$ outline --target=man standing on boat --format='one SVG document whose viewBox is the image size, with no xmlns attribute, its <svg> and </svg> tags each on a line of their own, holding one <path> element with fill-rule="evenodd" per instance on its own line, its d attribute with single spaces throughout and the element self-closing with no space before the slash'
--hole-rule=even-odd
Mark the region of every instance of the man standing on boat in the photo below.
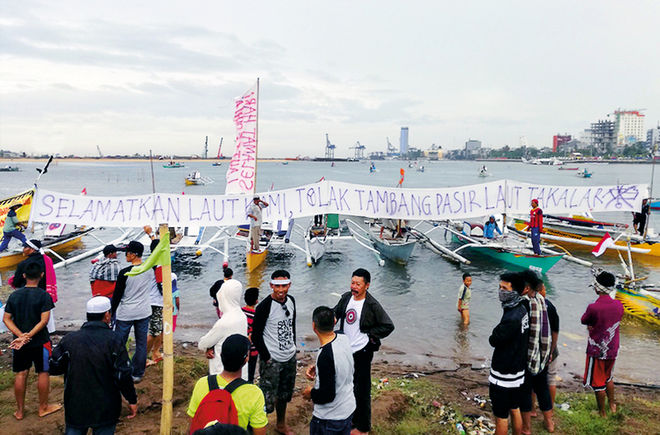
<svg viewBox="0 0 660 435">
<path fill-rule="evenodd" d="M 633 226 L 636 231 L 642 236 L 646 235 L 645 234 L 647 218 L 650 212 L 650 208 L 648 203 L 648 199 L 643 199 L 642 204 L 641 212 L 633 212 Z M 2 251 L 2 247 L 0 247 L 0 251 Z"/>
<path fill-rule="evenodd" d="M 530 220 L 528 224 L 530 229 L 531 235 L 531 239 L 534 253 L 537 255 L 541 255 L 540 243 L 541 239 L 540 235 L 543 227 L 543 215 L 542 211 L 538 206 L 539 203 L 537 199 L 532 199 L 531 204 L 532 209 L 530 211 Z"/>
<path fill-rule="evenodd" d="M 370 285 L 370 273 L 362 267 L 353 272 L 350 291 L 343 294 L 339 302 L 333 309 L 337 320 L 340 324 L 339 330 L 346 335 L 350 342 L 353 354 L 354 364 L 354 379 L 353 384 L 356 406 L 352 422 L 354 429 L 353 433 L 361 434 L 370 432 L 371 426 L 371 364 L 374 352 L 378 350 L 382 339 L 390 335 L 394 328 L 393 322 L 378 301 L 367 291 Z"/>
<path fill-rule="evenodd" d="M 18 220 L 16 211 L 23 205 L 21 204 L 13 204 L 10 208 L 6 216 L 3 231 L 3 238 L 0 247 L 0 252 L 5 251 L 13 237 L 19 240 L 24 244 L 26 243 L 26 238 L 21 231 L 24 229 L 24 225 Z"/>
<path fill-rule="evenodd" d="M 268 202 L 262 201 L 258 195 L 254 195 L 252 203 L 249 208 L 248 216 L 251 220 L 250 221 L 250 230 L 251 246 L 253 251 L 259 251 L 260 249 L 259 243 L 260 239 L 260 235 L 262 220 L 262 209 L 269 206 Z"/>
<path fill-rule="evenodd" d="M 589 305 L 581 318 L 581 323 L 586 325 L 589 333 L 584 381 L 585 386 L 590 385 L 595 393 L 600 415 L 606 418 L 605 399 L 607 397 L 611 413 L 616 413 L 616 404 L 614 398 L 614 385 L 612 377 L 612 373 L 619 347 L 619 327 L 623 312 L 622 303 L 610 296 L 616 282 L 614 275 L 608 272 L 601 272 L 596 278 L 593 286 L 598 298 L 595 302 Z"/>
</svg>

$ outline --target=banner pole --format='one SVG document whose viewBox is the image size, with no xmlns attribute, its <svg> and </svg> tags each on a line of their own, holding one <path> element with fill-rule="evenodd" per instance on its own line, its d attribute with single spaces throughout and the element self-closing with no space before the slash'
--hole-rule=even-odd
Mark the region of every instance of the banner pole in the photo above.
<svg viewBox="0 0 660 435">
<path fill-rule="evenodd" d="M 172 408 L 173 386 L 173 370 L 174 366 L 173 355 L 173 311 L 172 288 L 171 264 L 162 265 L 163 313 L 163 384 L 160 435 L 170 435 L 172 432 Z M 165 223 L 159 225 L 159 236 L 162 241 L 166 236 L 169 240 L 170 235 L 168 225 L 169 224 Z M 166 255 L 172 255 L 169 251 Z"/>
</svg>

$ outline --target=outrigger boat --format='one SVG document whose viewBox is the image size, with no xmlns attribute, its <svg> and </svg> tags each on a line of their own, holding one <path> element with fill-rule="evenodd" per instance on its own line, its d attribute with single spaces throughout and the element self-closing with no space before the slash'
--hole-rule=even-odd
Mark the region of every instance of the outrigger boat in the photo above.
<svg viewBox="0 0 660 435">
<path fill-rule="evenodd" d="M 203 177 L 200 172 L 200 171 L 195 170 L 185 178 L 185 184 L 188 185 L 203 185 L 210 184 L 214 181 L 211 178 L 207 177 Z"/>
<path fill-rule="evenodd" d="M 0 172 L 15 172 L 19 171 L 19 167 L 9 165 L 5 165 L 7 166 L 0 167 Z"/>
<path fill-rule="evenodd" d="M 584 178 L 591 178 L 591 177 L 593 174 L 593 172 L 589 172 L 587 168 L 586 168 L 582 170 L 579 170 L 576 174 L 577 177 Z"/>
<path fill-rule="evenodd" d="M 608 232 L 614 240 L 619 250 L 626 250 L 627 240 L 630 239 L 632 251 L 633 253 L 646 255 L 652 257 L 660 257 L 660 240 L 652 236 L 645 239 L 641 236 L 632 233 L 628 225 L 623 224 L 598 221 L 582 216 L 565 217 L 545 215 L 541 237 L 557 244 L 567 244 L 595 246 Z M 513 226 L 517 231 L 527 232 L 527 224 L 525 219 L 514 218 Z"/>
<path fill-rule="evenodd" d="M 305 247 L 307 254 L 307 262 L 308 266 L 318 263 L 320 259 L 325 253 L 328 245 L 338 240 L 353 240 L 354 238 L 345 219 L 340 219 L 338 214 L 322 215 L 322 225 L 317 225 L 313 219 L 305 235 Z"/>
<path fill-rule="evenodd" d="M 169 159 L 171 160 L 166 164 L 163 165 L 163 168 L 182 168 L 186 166 L 183 163 L 174 161 L 173 159 Z"/>
<path fill-rule="evenodd" d="M 396 263 L 405 265 L 408 261 L 418 240 L 418 238 L 411 234 L 403 223 L 399 220 L 394 222 L 390 220 L 388 225 L 377 220 L 370 220 L 368 223 L 368 229 L 366 230 L 351 220 L 347 220 L 348 223 L 352 224 L 349 228 L 356 241 L 375 252 L 380 263 L 384 264 L 383 258 L 386 258 Z"/>
</svg>

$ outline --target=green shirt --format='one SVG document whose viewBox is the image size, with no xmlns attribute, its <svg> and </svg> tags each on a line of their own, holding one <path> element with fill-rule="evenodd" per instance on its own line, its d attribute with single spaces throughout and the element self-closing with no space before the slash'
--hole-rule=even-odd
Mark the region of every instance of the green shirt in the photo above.
<svg viewBox="0 0 660 435">
<path fill-rule="evenodd" d="M 458 300 L 461 301 L 461 308 L 466 309 L 470 308 L 469 307 L 469 303 L 471 298 L 471 289 L 464 284 L 462 284 L 459 289 L 458 296 Z"/>
<path fill-rule="evenodd" d="M 17 229 L 18 219 L 15 211 L 14 210 L 10 210 L 7 215 L 5 221 L 3 229 L 3 232 L 9 232 L 13 231 Z"/>
<path fill-rule="evenodd" d="M 260 428 L 265 427 L 268 423 L 268 419 L 265 410 L 265 401 L 264 396 L 261 390 L 257 385 L 251 384 L 244 384 L 236 389 L 231 395 L 237 409 L 239 426 L 247 430 L 248 423 L 253 428 Z M 187 411 L 187 414 L 192 418 L 195 414 L 199 405 L 205 396 L 209 393 L 209 389 L 207 377 L 203 377 L 196 382 Z M 227 381 L 219 375 L 216 375 L 219 388 L 223 388 L 229 385 Z"/>
</svg>

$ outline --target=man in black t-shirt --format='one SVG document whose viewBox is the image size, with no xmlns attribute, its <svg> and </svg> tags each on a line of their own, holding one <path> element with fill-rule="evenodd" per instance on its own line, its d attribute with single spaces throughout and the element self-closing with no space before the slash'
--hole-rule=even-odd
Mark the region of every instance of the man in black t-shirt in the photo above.
<svg viewBox="0 0 660 435">
<path fill-rule="evenodd" d="M 48 332 L 46 328 L 50 315 L 50 311 L 54 306 L 50 295 L 37 286 L 44 272 L 38 263 L 30 263 L 25 268 L 23 277 L 26 281 L 25 287 L 20 288 L 13 292 L 8 298 L 3 319 L 6 326 L 15 336 L 9 347 L 13 350 L 13 370 L 15 374 L 15 394 L 17 405 L 17 409 L 13 416 L 20 421 L 24 416 L 24 406 L 26 386 L 29 370 L 33 364 L 38 375 L 39 408 L 38 414 L 42 417 L 61 409 L 61 404 L 48 405 L 49 383 L 49 359 L 51 351 L 51 345 Z"/>
</svg>

